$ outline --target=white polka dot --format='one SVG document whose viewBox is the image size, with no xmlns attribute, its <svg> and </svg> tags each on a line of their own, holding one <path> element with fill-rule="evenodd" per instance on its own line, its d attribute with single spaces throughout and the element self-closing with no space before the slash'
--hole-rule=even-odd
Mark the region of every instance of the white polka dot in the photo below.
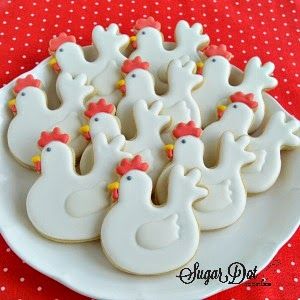
<svg viewBox="0 0 300 300">
<path fill-rule="evenodd" d="M 250 291 L 251 289 L 248 285 L 246 288 L 247 291 Z"/>
<path fill-rule="evenodd" d="M 0 290 L 3 291 L 5 291 L 6 287 L 5 289 L 5 286 L 1 286 Z"/>
<path fill-rule="evenodd" d="M 12 249 L 8 248 L 7 247 L 6 252 L 10 252 L 11 250 Z"/>
<path fill-rule="evenodd" d="M 281 285 L 279 288 L 280 291 L 283 291 L 284 289 Z"/>
<path fill-rule="evenodd" d="M 294 282 L 298 282 L 298 278 L 295 277 L 294 280 Z"/>
<path fill-rule="evenodd" d="M 295 266 L 295 262 L 293 261 L 291 261 L 291 265 L 294 266 Z M 295 73 L 295 75 L 296 75 L 296 74 Z"/>
<path fill-rule="evenodd" d="M 4 269 L 3 267 L 3 272 L 8 272 L 8 268 L 6 266 Z"/>
<path fill-rule="evenodd" d="M 42 289 L 42 287 L 40 285 L 38 288 L 37 286 L 37 291 L 41 291 Z"/>
<path fill-rule="evenodd" d="M 279 273 L 282 271 L 279 269 L 277 269 L 276 272 Z"/>
<path fill-rule="evenodd" d="M 22 277 L 18 280 L 20 280 L 20 282 L 24 282 L 25 281 L 24 277 Z"/>
</svg>

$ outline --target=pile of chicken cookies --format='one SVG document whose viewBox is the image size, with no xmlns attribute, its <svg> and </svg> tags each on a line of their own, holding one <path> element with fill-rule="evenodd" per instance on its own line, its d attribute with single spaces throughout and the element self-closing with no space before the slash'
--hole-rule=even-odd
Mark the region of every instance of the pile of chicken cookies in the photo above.
<svg viewBox="0 0 300 300">
<path fill-rule="evenodd" d="M 279 111 L 270 116 L 261 129 L 265 111 L 263 92 L 276 86 L 278 81 L 272 77 L 274 66 L 270 61 L 263 65 L 257 56 L 249 60 L 244 71 L 243 80 L 237 85 L 231 85 L 229 79 L 232 67 L 229 62 L 232 56 L 225 45 L 209 45 L 209 37 L 202 33 L 202 25 L 198 23 L 191 25 L 182 20 L 176 25 L 174 45 L 164 43 L 160 24 L 151 17 L 137 20 L 135 26 L 136 36 L 132 37 L 120 33 L 117 24 L 112 24 L 106 29 L 98 25 L 92 31 L 93 51 L 100 53 L 93 61 L 87 60 L 83 48 L 77 44 L 75 37 L 62 33 L 49 42 L 49 64 L 58 75 L 56 83 L 57 94 L 61 101 L 60 107 L 54 110 L 49 109 L 41 81 L 30 74 L 17 79 L 13 91 L 17 97 L 7 102 L 13 116 L 8 129 L 8 143 L 10 151 L 18 162 L 41 173 L 27 194 L 27 214 L 36 230 L 45 237 L 57 242 L 83 242 L 100 239 L 103 251 L 114 266 L 123 271 L 136 274 L 160 274 L 179 268 L 191 260 L 199 245 L 200 231 L 224 228 L 236 222 L 243 214 L 248 194 L 265 192 L 276 182 L 281 170 L 281 150 L 290 150 L 300 145 L 300 122 Z M 258 130 L 263 133 L 253 135 Z"/>
</svg>

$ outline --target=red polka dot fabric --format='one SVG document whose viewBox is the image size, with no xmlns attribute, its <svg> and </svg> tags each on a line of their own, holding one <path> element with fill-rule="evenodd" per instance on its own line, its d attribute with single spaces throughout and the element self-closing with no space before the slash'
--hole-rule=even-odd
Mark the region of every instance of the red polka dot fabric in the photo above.
<svg viewBox="0 0 300 300">
<path fill-rule="evenodd" d="M 276 64 L 275 75 L 280 85 L 270 92 L 289 112 L 300 118 L 300 102 L 299 98 L 300 77 L 299 60 L 300 47 L 299 4 L 298 0 L 200 0 L 160 0 L 156 1 L 138 0 L 100 0 L 96 1 L 44 0 L 25 1 L 21 0 L 1 0 L 0 5 L 0 67 L 1 71 L 0 86 L 4 85 L 20 74 L 31 69 L 48 56 L 48 41 L 55 35 L 63 31 L 75 35 L 81 45 L 91 44 L 91 32 L 93 27 L 98 24 L 106 26 L 113 22 L 118 24 L 123 33 L 131 34 L 134 21 L 141 17 L 152 16 L 162 23 L 162 31 L 167 41 L 172 41 L 175 24 L 182 18 L 191 23 L 196 22 L 202 23 L 205 31 L 210 37 L 212 44 L 226 44 L 234 55 L 231 63 L 243 69 L 246 62 L 253 56 L 259 55 L 263 62 L 272 61 Z M 299 256 L 300 242 L 300 231 L 294 236 L 279 252 L 267 268 L 259 274 L 258 280 L 266 279 L 272 286 L 264 287 L 241 285 L 209 298 L 213 300 L 254 299 L 259 300 L 300 299 L 300 260 Z M 46 300 L 87 299 L 32 269 L 24 263 L 8 248 L 3 239 L 0 239 L 0 299 Z"/>
</svg>

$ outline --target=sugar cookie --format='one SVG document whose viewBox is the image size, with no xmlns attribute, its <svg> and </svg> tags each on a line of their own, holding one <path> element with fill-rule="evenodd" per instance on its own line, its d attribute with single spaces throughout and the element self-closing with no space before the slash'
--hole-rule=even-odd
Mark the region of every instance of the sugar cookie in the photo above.
<svg viewBox="0 0 300 300">
<path fill-rule="evenodd" d="M 139 154 L 150 162 L 153 162 L 151 169 L 149 171 L 149 175 L 155 184 L 156 181 L 161 171 L 168 162 L 162 148 L 164 144 L 160 136 L 160 132 L 166 127 L 170 120 L 168 116 L 161 115 L 159 114 L 162 108 L 162 101 L 154 101 L 148 108 L 146 101 L 140 100 L 134 103 L 133 110 L 134 119 L 137 130 L 137 136 L 131 140 L 125 141 L 124 151 L 134 154 Z M 105 110 L 105 106 L 109 106 L 103 98 L 96 103 L 90 103 L 88 108 L 84 114 L 90 118 L 90 124 L 83 126 L 82 131 L 88 138 L 102 132 L 110 139 L 121 134 L 120 124 L 115 116 L 102 112 Z M 80 165 L 81 174 L 86 174 L 92 169 L 93 163 L 93 149 L 91 144 L 85 150 L 81 158 Z"/>
<path fill-rule="evenodd" d="M 220 160 L 218 165 L 214 168 L 207 168 L 203 161 L 204 146 L 199 137 L 202 133 L 201 129 L 196 127 L 194 122 L 190 121 L 188 124 L 181 123 L 172 131 L 176 139 L 174 147 L 167 146 L 167 153 L 173 160 L 162 173 L 158 180 L 156 188 L 156 197 L 159 203 L 163 203 L 171 189 L 166 190 L 166 185 L 171 169 L 174 165 L 180 164 L 187 170 L 195 168 L 199 169 L 202 175 L 200 183 L 207 188 L 209 192 L 207 197 L 200 201 L 194 202 L 194 213 L 201 229 L 204 230 L 209 230 L 221 228 L 228 226 L 235 222 L 242 214 L 245 208 L 246 200 L 246 192 L 241 177 L 241 167 L 255 160 L 255 155 L 244 150 L 249 143 L 250 139 L 248 136 L 243 136 L 236 140 L 231 132 L 225 132 L 221 138 L 220 147 Z"/>
<path fill-rule="evenodd" d="M 168 70 L 168 77 L 169 89 L 167 93 L 160 96 L 156 94 L 154 87 L 154 83 L 152 75 L 148 70 L 149 66 L 147 62 L 142 61 L 139 56 L 134 59 L 125 61 L 122 67 L 122 71 L 126 74 L 125 80 L 126 90 L 126 94 L 120 102 L 117 108 L 117 115 L 121 122 L 123 134 L 129 139 L 134 138 L 136 134 L 136 129 L 133 116 L 133 106 L 136 101 L 144 98 L 148 105 L 159 99 L 163 104 L 162 114 L 170 116 L 172 124 L 169 129 L 162 138 L 167 139 L 171 137 L 171 131 L 178 122 L 186 122 L 192 119 L 201 127 L 201 119 L 199 109 L 197 105 L 192 97 L 191 93 L 194 88 L 202 82 L 202 76 L 192 73 L 195 68 L 195 63 L 186 57 L 174 60 L 170 64 Z"/>
<path fill-rule="evenodd" d="M 295 134 L 300 129 L 300 122 L 294 118 L 290 118 L 287 122 L 285 112 L 279 111 L 270 116 L 262 133 L 258 136 L 250 137 L 250 142 L 246 150 L 256 154 L 256 160 L 252 163 L 242 168 L 242 178 L 248 193 L 256 193 L 263 192 L 270 188 L 276 181 L 280 173 L 281 167 L 281 160 L 280 151 L 292 149 L 300 145 L 300 137 Z M 223 132 L 229 130 L 234 134 L 235 138 L 247 134 L 252 123 L 254 114 L 253 109 L 256 109 L 258 104 L 253 99 L 249 99 L 249 95 L 244 95 L 240 94 L 231 99 L 233 103 L 227 107 L 221 107 L 220 120 L 211 124 L 205 128 L 202 136 L 202 140 L 205 146 L 205 161 L 212 165 L 216 162 L 217 158 L 216 147 L 219 139 Z"/>
<path fill-rule="evenodd" d="M 137 34 L 136 36 L 131 37 L 131 40 L 135 49 L 128 58 L 133 59 L 139 56 L 150 63 L 150 68 L 149 70 L 154 77 L 156 90 L 159 94 L 164 93 L 168 90 L 168 86 L 167 79 L 168 79 L 167 70 L 169 64 L 172 60 L 177 59 L 185 55 L 190 57 L 190 59 L 196 62 L 200 60 L 199 51 L 209 43 L 209 38 L 207 34 L 202 34 L 203 28 L 200 23 L 196 23 L 191 26 L 185 21 L 181 20 L 177 23 L 175 31 L 175 45 L 170 49 L 165 47 L 163 40 L 163 36 L 160 31 L 161 27 L 159 22 L 155 21 L 153 17 L 147 17 L 149 18 L 137 20 L 134 28 Z"/>
<path fill-rule="evenodd" d="M 260 125 L 264 117 L 264 113 L 265 107 L 262 95 L 263 91 L 277 87 L 277 80 L 271 76 L 274 69 L 274 63 L 268 62 L 263 65 L 258 57 L 251 58 L 246 65 L 242 82 L 236 85 L 231 85 L 229 79 L 232 68 L 227 58 L 231 57 L 226 49 L 222 45 L 210 51 L 211 47 L 217 47 L 215 46 L 210 46 L 204 53 L 211 56 L 207 58 L 204 64 L 202 72 L 203 78 L 203 83 L 199 88 L 194 90 L 193 96 L 199 106 L 202 116 L 202 125 L 204 127 L 217 120 L 215 109 L 217 105 L 227 104 L 229 97 L 237 92 L 242 92 L 246 94 L 252 94 L 258 103 L 259 105 L 255 113 L 253 122 L 250 128 L 250 133 L 255 131 Z"/>
<path fill-rule="evenodd" d="M 109 182 L 116 180 L 116 176 L 112 170 L 121 159 L 131 157 L 130 154 L 122 151 L 125 140 L 122 135 L 117 136 L 108 143 L 104 134 L 100 133 L 92 137 L 94 152 L 94 165 L 92 170 L 89 174 L 82 176 L 78 175 L 75 170 L 72 149 L 66 144 L 69 139 L 69 136 L 60 132 L 59 128 L 55 128 L 52 132 L 42 132 L 38 145 L 42 148 L 41 157 L 35 156 L 33 159 L 36 169 L 40 171 L 41 175 L 33 185 L 29 191 L 26 204 L 29 218 L 36 229 L 43 235 L 50 239 L 61 242 L 80 242 L 97 239 L 99 238 L 99 232 L 102 221 L 105 214 L 110 205 L 110 200 L 106 187 Z"/>
<path fill-rule="evenodd" d="M 19 78 L 15 83 L 14 91 L 17 95 L 16 99 L 10 100 L 8 104 L 15 114 L 9 125 L 8 132 L 8 145 L 11 152 L 16 159 L 27 166 L 31 166 L 31 157 L 36 153 L 36 143 L 42 130 L 50 130 L 54 127 L 60 127 L 71 135 L 72 141 L 70 145 L 75 151 L 76 157 L 79 157 L 87 144 L 78 131 L 78 129 L 83 123 L 81 113 L 84 108 L 84 104 L 85 98 L 93 93 L 93 87 L 86 84 L 87 79 L 85 75 L 81 74 L 73 78 L 70 74 L 62 72 L 57 79 L 56 87 L 62 103 L 60 107 L 54 110 L 48 108 L 47 103 L 47 97 L 44 91 L 40 87 L 40 80 L 34 79 L 32 75 L 28 75 L 24 78 Z"/>
<path fill-rule="evenodd" d="M 98 57 L 93 61 L 86 60 L 82 47 L 76 44 L 76 40 L 63 33 L 49 42 L 49 52 L 53 57 L 50 62 L 56 70 L 61 70 L 69 73 L 75 76 L 83 73 L 87 75 L 88 81 L 89 84 L 93 85 L 98 96 L 104 96 L 112 103 L 117 104 L 121 96 L 121 94 L 116 87 L 115 83 L 120 79 L 120 66 L 126 58 L 122 53 L 122 51 L 129 43 L 129 37 L 124 34 L 120 34 L 118 26 L 115 24 L 110 24 L 106 30 L 98 24 L 93 30 L 92 35 L 93 44 L 97 51 Z"/>
<path fill-rule="evenodd" d="M 171 169 L 168 185 L 169 193 L 166 204 L 162 206 L 154 206 L 151 200 L 152 182 L 150 178 L 145 172 L 149 165 L 142 162 L 140 156 L 136 156 L 133 160 L 123 160 L 116 169 L 121 178 L 117 195 L 119 199 L 111 208 L 105 217 L 101 230 L 101 241 L 104 252 L 112 263 L 117 267 L 126 272 L 143 275 L 154 275 L 177 269 L 187 263 L 194 255 L 197 249 L 199 241 L 199 229 L 192 210 L 192 204 L 195 200 L 207 196 L 207 190 L 197 185 L 201 176 L 200 171 L 195 169 L 185 175 L 183 166 L 177 165 Z"/>
</svg>

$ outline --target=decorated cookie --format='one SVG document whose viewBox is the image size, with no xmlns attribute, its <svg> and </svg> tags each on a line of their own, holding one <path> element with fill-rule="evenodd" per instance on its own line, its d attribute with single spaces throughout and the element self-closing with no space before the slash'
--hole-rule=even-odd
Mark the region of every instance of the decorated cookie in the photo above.
<svg viewBox="0 0 300 300">
<path fill-rule="evenodd" d="M 253 122 L 249 130 L 250 133 L 256 130 L 260 125 L 264 117 L 265 107 L 263 97 L 263 91 L 274 88 L 277 84 L 277 80 L 271 76 L 274 69 L 274 63 L 268 62 L 263 65 L 258 57 L 254 57 L 250 59 L 245 68 L 242 82 L 238 84 L 232 85 L 229 80 L 232 69 L 228 59 L 232 56 L 222 44 L 220 47 L 214 46 L 209 46 L 204 53 L 209 56 L 205 61 L 203 68 L 201 72 L 203 76 L 203 83 L 199 88 L 194 90 L 193 95 L 200 109 L 202 116 L 202 125 L 204 127 L 217 120 L 217 116 L 215 112 L 215 107 L 218 105 L 228 104 L 228 99 L 237 92 L 241 92 L 252 96 L 259 105 L 255 112 Z"/>
<path fill-rule="evenodd" d="M 197 249 L 199 241 L 199 229 L 192 210 L 192 204 L 195 200 L 207 196 L 207 190 L 197 185 L 201 176 L 200 171 L 195 169 L 185 174 L 183 166 L 177 165 L 172 168 L 167 185 L 169 190 L 168 198 L 164 206 L 154 206 L 151 200 L 152 184 L 151 178 L 146 173 L 149 164 L 143 162 L 140 156 L 135 156 L 133 160 L 123 159 L 116 169 L 121 178 L 118 190 L 115 194 L 119 200 L 111 208 L 104 219 L 101 230 L 101 241 L 103 249 L 109 260 L 117 267 L 126 272 L 143 275 L 151 275 L 163 273 L 179 268 L 188 262 L 194 255 Z"/>
<path fill-rule="evenodd" d="M 207 168 L 204 163 L 203 159 L 204 145 L 200 138 L 202 130 L 194 125 L 196 124 L 192 121 L 186 124 L 181 122 L 173 131 L 174 137 L 177 138 L 175 145 L 166 145 L 167 155 L 173 160 L 162 173 L 158 180 L 156 188 L 156 197 L 158 202 L 162 204 L 170 192 L 170 187 L 167 191 L 166 187 L 169 175 L 174 165 L 182 165 L 186 171 L 196 168 L 199 169 L 202 175 L 200 183 L 208 189 L 208 196 L 204 199 L 194 203 L 194 213 L 201 229 L 204 230 L 209 230 L 221 228 L 228 226 L 235 222 L 242 214 L 245 208 L 246 200 L 246 193 L 240 174 L 242 166 L 254 161 L 255 155 L 244 150 L 249 143 L 250 139 L 248 136 L 243 136 L 235 140 L 233 134 L 229 132 L 225 132 L 222 136 L 220 143 L 220 157 L 219 164 L 214 168 Z"/>
<path fill-rule="evenodd" d="M 123 134 L 129 139 L 135 138 L 137 129 L 134 123 L 133 112 L 134 103 L 143 98 L 149 105 L 155 101 L 160 100 L 163 104 L 162 114 L 170 116 L 172 124 L 167 132 L 162 136 L 167 142 L 170 137 L 171 131 L 178 122 L 186 122 L 193 119 L 199 127 L 201 124 L 201 119 L 198 107 L 191 95 L 192 89 L 202 83 L 202 76 L 192 73 L 195 68 L 195 63 L 186 57 L 174 60 L 170 64 L 168 70 L 168 77 L 169 89 L 167 93 L 162 95 L 157 95 L 154 88 L 154 81 L 152 75 L 148 70 L 150 65 L 146 62 L 142 61 L 139 56 L 134 59 L 125 61 L 122 67 L 122 72 L 126 74 L 124 83 L 126 87 L 126 93 L 120 102 L 117 108 L 117 115 L 121 122 Z"/>
<path fill-rule="evenodd" d="M 92 36 L 93 44 L 97 51 L 98 57 L 93 61 L 88 61 L 85 57 L 82 47 L 76 44 L 74 37 L 67 35 L 63 33 L 51 40 L 49 44 L 49 52 L 53 57 L 49 63 L 57 70 L 61 70 L 70 73 L 73 77 L 82 73 L 87 74 L 88 82 L 89 84 L 93 85 L 98 96 L 105 96 L 111 102 L 116 104 L 121 97 L 121 94 L 116 87 L 115 83 L 120 79 L 120 66 L 126 58 L 122 53 L 122 50 L 127 47 L 130 38 L 124 34 L 120 34 L 118 26 L 115 24 L 110 24 L 106 30 L 102 26 L 98 25 L 93 29 Z"/>
<path fill-rule="evenodd" d="M 252 152 L 256 155 L 256 160 L 252 163 L 242 168 L 242 178 L 248 193 L 257 193 L 265 191 L 271 187 L 276 181 L 280 173 L 281 167 L 281 161 L 280 150 L 291 149 L 300 145 L 300 137 L 295 134 L 300 129 L 300 122 L 294 118 L 290 118 L 287 122 L 285 112 L 279 111 L 270 116 L 261 135 L 254 137 L 250 137 L 250 142 L 246 150 Z M 212 165 L 217 161 L 217 154 L 214 147 L 216 146 L 220 137 L 225 131 L 230 130 L 236 138 L 243 135 L 247 134 L 253 119 L 254 111 L 257 107 L 257 103 L 253 100 L 249 98 L 249 95 L 239 95 L 231 100 L 234 102 L 227 107 L 219 107 L 219 112 L 220 120 L 211 124 L 205 128 L 202 138 L 205 148 L 205 160 Z"/>
<path fill-rule="evenodd" d="M 61 133 L 59 127 L 50 132 L 42 132 L 38 144 L 42 150 L 41 157 L 37 156 L 33 157 L 33 162 L 36 168 L 41 174 L 30 190 L 27 197 L 27 212 L 30 219 L 35 228 L 43 235 L 50 239 L 61 242 L 80 242 L 97 239 L 99 238 L 99 232 L 102 221 L 105 214 L 110 205 L 110 199 L 107 190 L 107 184 L 116 179 L 116 175 L 112 171 L 120 159 L 131 157 L 130 154 L 122 151 L 125 140 L 121 134 L 108 142 L 104 134 L 100 133 L 92 137 L 94 152 L 94 165 L 92 171 L 88 174 L 84 176 L 78 175 L 75 170 L 72 150 L 66 143 L 70 140 L 69 135 Z"/>
<path fill-rule="evenodd" d="M 200 60 L 199 51 L 209 43 L 209 38 L 206 34 L 202 34 L 203 28 L 200 23 L 195 23 L 190 27 L 186 21 L 182 20 L 177 23 L 175 31 L 175 45 L 170 48 L 164 42 L 162 33 L 160 32 L 161 26 L 159 22 L 153 19 L 153 17 L 147 17 L 149 18 L 137 20 L 134 28 L 137 34 L 133 37 L 130 38 L 135 49 L 128 58 L 133 59 L 139 56 L 150 63 L 150 67 L 149 71 L 154 75 L 156 90 L 159 93 L 165 93 L 168 88 L 168 78 L 167 69 L 169 64 L 172 60 L 177 59 L 185 55 L 189 56 L 191 60 L 196 62 Z"/>
<path fill-rule="evenodd" d="M 75 151 L 77 157 L 81 154 L 87 144 L 78 131 L 78 126 L 80 127 L 83 123 L 83 119 L 80 114 L 84 108 L 84 104 L 85 98 L 93 92 L 93 87 L 86 85 L 87 77 L 82 74 L 73 78 L 70 74 L 62 72 L 58 77 L 56 86 L 57 92 L 61 99 L 61 106 L 54 110 L 48 108 L 46 95 L 40 87 L 40 81 L 36 79 L 31 75 L 18 79 L 13 91 L 17 94 L 16 99 L 10 100 L 8 105 L 15 115 L 10 124 L 8 130 L 8 145 L 11 152 L 17 160 L 26 165 L 31 167 L 31 157 L 36 153 L 36 143 L 42 130 L 50 130 L 57 126 L 69 133 L 72 139 L 70 145 Z"/>
<path fill-rule="evenodd" d="M 148 106 L 145 100 L 139 100 L 134 104 L 133 111 L 134 118 L 137 130 L 137 136 L 134 138 L 125 142 L 124 151 L 134 154 L 139 154 L 153 164 L 149 172 L 149 174 L 154 184 L 163 168 L 168 162 L 162 148 L 164 144 L 160 137 L 160 133 L 168 124 L 171 118 L 159 114 L 162 108 L 162 101 L 157 101 Z M 105 133 L 109 140 L 121 134 L 120 126 L 117 118 L 113 115 L 114 109 L 106 110 L 105 112 L 105 107 L 115 107 L 110 104 L 106 104 L 105 100 L 101 99 L 96 103 L 90 103 L 84 114 L 90 118 L 90 125 L 83 126 L 81 130 L 88 140 L 91 136 L 94 136 L 100 132 Z M 93 163 L 93 148 L 90 144 L 85 150 L 81 158 L 80 165 L 81 174 L 86 174 L 92 169 Z"/>
</svg>

